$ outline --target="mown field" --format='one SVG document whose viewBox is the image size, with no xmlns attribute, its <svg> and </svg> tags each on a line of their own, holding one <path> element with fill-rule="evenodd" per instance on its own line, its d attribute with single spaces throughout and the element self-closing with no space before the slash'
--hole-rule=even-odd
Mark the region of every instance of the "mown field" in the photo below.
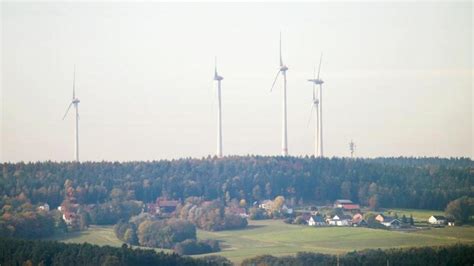
<svg viewBox="0 0 474 266">
<path fill-rule="evenodd" d="M 335 254 L 356 250 L 380 248 L 389 248 L 423 246 L 431 246 L 453 244 L 458 242 L 469 243 L 474 243 L 474 227 L 470 226 L 441 228 L 411 232 L 404 232 L 380 230 L 364 228 L 339 227 L 317 228 L 285 224 L 280 220 L 265 220 L 261 221 L 250 221 L 248 229 L 216 232 L 210 232 L 198 230 L 198 239 L 216 239 L 221 241 L 222 251 L 214 254 L 224 256 L 237 263 L 246 258 L 264 254 L 280 255 L 290 255 L 302 251 L 306 251 Z M 116 238 L 112 226 L 93 226 L 87 231 L 75 233 L 55 239 L 67 243 L 81 243 L 86 242 L 101 245 L 119 246 L 123 243 Z"/>
</svg>

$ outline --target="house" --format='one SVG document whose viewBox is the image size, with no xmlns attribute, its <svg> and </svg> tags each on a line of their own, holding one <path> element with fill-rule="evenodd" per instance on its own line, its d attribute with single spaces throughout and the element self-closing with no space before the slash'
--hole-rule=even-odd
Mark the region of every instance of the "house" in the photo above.
<svg viewBox="0 0 474 266">
<path fill-rule="evenodd" d="M 159 206 L 157 204 L 153 203 L 147 203 L 146 206 L 146 210 L 149 214 L 154 215 L 158 214 L 160 213 Z"/>
<path fill-rule="evenodd" d="M 286 204 L 284 204 L 281 209 L 282 212 L 290 215 L 293 214 L 293 210 L 292 208 L 288 208 Z"/>
<path fill-rule="evenodd" d="M 352 220 L 353 225 L 354 223 L 358 223 L 363 220 L 363 215 L 361 213 L 357 213 L 353 215 Z"/>
<path fill-rule="evenodd" d="M 368 225 L 368 223 L 363 219 L 361 220 L 360 220 L 356 222 L 352 222 L 352 226 L 357 227 L 367 227 Z"/>
<path fill-rule="evenodd" d="M 383 214 L 379 214 L 375 217 L 375 221 L 376 220 L 381 223 L 384 222 L 385 219 L 389 217 L 387 216 L 386 216 Z"/>
<path fill-rule="evenodd" d="M 326 223 L 321 215 L 313 215 L 307 220 L 307 224 L 310 226 L 322 226 L 326 225 Z"/>
<path fill-rule="evenodd" d="M 447 220 L 444 216 L 432 215 L 433 216 L 429 217 L 428 222 L 433 225 L 442 225 L 446 224 Z"/>
<path fill-rule="evenodd" d="M 387 227 L 396 228 L 400 227 L 401 222 L 397 219 L 392 217 L 387 217 L 384 222 L 382 222 L 380 223 Z"/>
<path fill-rule="evenodd" d="M 351 216 L 347 215 L 334 215 L 333 217 L 327 220 L 328 224 L 338 226 L 349 226 L 351 222 L 352 218 Z"/>
<path fill-rule="evenodd" d="M 351 211 L 353 212 L 360 211 L 360 205 L 358 204 L 342 204 L 342 209 L 345 211 Z"/>
<path fill-rule="evenodd" d="M 157 207 L 161 213 L 171 213 L 175 211 L 177 207 L 180 202 L 177 200 L 169 200 L 166 198 L 165 197 L 163 198 L 159 197 L 161 198 L 157 198 L 156 203 Z"/>
<path fill-rule="evenodd" d="M 68 225 L 72 225 L 76 220 L 76 218 L 77 218 L 75 213 L 64 211 L 66 212 L 64 212 L 62 217 L 66 224 Z"/>
<path fill-rule="evenodd" d="M 50 211 L 50 206 L 46 203 L 44 204 L 39 206 L 38 209 L 42 211 L 46 211 L 46 212 Z"/>
<path fill-rule="evenodd" d="M 339 199 L 334 202 L 334 208 L 343 208 L 344 205 L 348 204 L 352 204 L 354 203 L 350 200 L 344 199 Z"/>
<path fill-rule="evenodd" d="M 401 222 L 397 218 L 383 215 L 384 214 L 380 214 L 376 216 L 375 219 L 376 220 L 385 226 L 388 227 L 396 228 L 400 226 Z"/>
<path fill-rule="evenodd" d="M 334 208 L 340 208 L 346 211 L 356 211 L 360 210 L 360 205 L 358 204 L 353 203 L 351 200 L 343 199 L 339 199 L 334 202 Z"/>
<path fill-rule="evenodd" d="M 271 200 L 264 200 L 260 205 L 259 203 L 259 208 L 267 210 L 271 210 L 273 205 L 273 201 Z"/>
</svg>

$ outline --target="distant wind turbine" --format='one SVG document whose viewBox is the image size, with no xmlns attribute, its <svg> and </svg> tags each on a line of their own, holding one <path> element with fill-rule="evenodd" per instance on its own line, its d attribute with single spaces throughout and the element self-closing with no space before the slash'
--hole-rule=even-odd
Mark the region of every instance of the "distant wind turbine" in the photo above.
<svg viewBox="0 0 474 266">
<path fill-rule="evenodd" d="M 75 161 L 79 163 L 79 128 L 78 119 L 79 121 L 78 105 L 80 101 L 75 95 L 75 67 L 74 65 L 73 84 L 73 89 L 72 100 L 67 109 L 63 117 L 63 121 L 64 120 L 69 111 L 72 105 L 73 106 L 74 104 L 75 112 Z"/>
<path fill-rule="evenodd" d="M 287 85 L 286 72 L 289 68 L 285 65 L 284 65 L 282 57 L 281 32 L 280 33 L 280 47 L 279 52 L 280 58 L 280 67 L 276 75 L 270 91 L 272 91 L 273 87 L 274 87 L 280 73 L 283 75 L 283 111 L 282 132 L 282 155 L 287 157 L 288 153 L 287 128 L 287 108 L 286 95 Z"/>
<path fill-rule="evenodd" d="M 217 57 L 215 60 L 215 67 L 214 80 L 217 81 L 217 85 L 218 105 L 218 129 L 217 150 L 217 154 L 218 158 L 223 156 L 222 147 L 222 122 L 221 101 L 221 82 L 224 78 L 222 76 L 218 75 L 217 68 Z"/>
<path fill-rule="evenodd" d="M 314 86 L 319 85 L 319 98 L 318 102 L 319 106 L 319 112 L 317 111 L 317 116 L 319 114 L 319 119 L 316 120 L 319 121 L 319 132 L 319 140 L 320 156 L 323 157 L 323 128 L 322 101 L 322 84 L 325 82 L 320 78 L 320 74 L 322 59 L 322 55 L 321 53 L 318 71 L 317 78 L 309 79 L 308 81 L 313 83 L 313 100 L 315 97 L 315 90 Z"/>
<path fill-rule="evenodd" d="M 314 69 L 313 75 L 313 79 L 307 80 L 313 83 L 312 90 L 312 99 L 310 115 L 310 119 L 313 112 L 313 109 L 316 110 L 315 123 L 315 147 L 314 156 L 318 158 L 319 151 L 320 133 L 319 112 L 319 100 L 316 95 L 317 95 L 317 91 L 316 84 L 314 81 L 316 80 L 316 66 Z M 308 124 L 309 126 L 309 121 Z"/>
</svg>

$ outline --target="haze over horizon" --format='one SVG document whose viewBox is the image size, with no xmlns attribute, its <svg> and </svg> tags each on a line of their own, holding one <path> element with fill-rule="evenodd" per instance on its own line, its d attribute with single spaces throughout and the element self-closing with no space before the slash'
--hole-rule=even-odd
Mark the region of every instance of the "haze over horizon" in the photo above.
<svg viewBox="0 0 474 266">
<path fill-rule="evenodd" d="M 109 3 L 27 3 L 1 2 L 1 121 L 0 161 L 72 161 L 74 153 L 74 123 L 72 115 L 61 119 L 71 99 L 73 65 L 76 65 L 76 92 L 79 99 L 81 161 L 126 161 L 202 157 L 215 154 L 217 127 L 216 89 L 213 83 L 214 57 L 218 57 L 219 73 L 222 77 L 223 155 L 281 155 L 281 83 L 269 92 L 279 64 L 278 43 L 280 29 L 283 36 L 283 58 L 288 67 L 288 138 L 289 154 L 295 156 L 313 155 L 314 123 L 308 125 L 311 103 L 311 78 L 320 53 L 324 53 L 321 76 L 325 83 L 323 90 L 325 156 L 349 156 L 349 141 L 355 140 L 357 157 L 413 156 L 474 157 L 473 124 L 472 1 L 459 2 L 345 3 Z"/>
</svg>

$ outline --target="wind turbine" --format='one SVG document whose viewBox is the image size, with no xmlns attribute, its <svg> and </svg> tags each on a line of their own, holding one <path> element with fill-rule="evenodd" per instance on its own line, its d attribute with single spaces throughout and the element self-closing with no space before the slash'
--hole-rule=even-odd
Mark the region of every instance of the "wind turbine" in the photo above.
<svg viewBox="0 0 474 266">
<path fill-rule="evenodd" d="M 217 57 L 215 60 L 215 67 L 214 80 L 217 81 L 217 85 L 218 105 L 218 129 L 217 150 L 217 154 L 218 158 L 223 156 L 222 147 L 222 123 L 221 102 L 221 82 L 224 78 L 222 76 L 218 75 L 217 68 Z"/>
<path fill-rule="evenodd" d="M 319 100 L 316 95 L 317 95 L 317 91 L 316 84 L 314 81 L 316 80 L 316 66 L 314 69 L 313 75 L 313 79 L 307 80 L 313 83 L 312 90 L 313 94 L 312 95 L 312 99 L 310 115 L 310 119 L 314 109 L 316 110 L 315 123 L 315 149 L 314 156 L 318 158 L 319 150 L 320 134 L 319 113 Z M 308 121 L 308 126 L 309 124 L 310 121 Z"/>
<path fill-rule="evenodd" d="M 74 65 L 73 84 L 73 91 L 71 103 L 69 105 L 63 117 L 63 121 L 64 120 L 69 111 L 72 105 L 73 106 L 74 104 L 75 112 L 75 161 L 79 163 L 79 128 L 78 119 L 79 121 L 78 105 L 80 101 L 75 95 L 75 67 Z"/>
<path fill-rule="evenodd" d="M 317 126 L 319 130 L 319 141 L 320 157 L 323 157 L 323 128 L 322 101 L 322 84 L 325 82 L 320 78 L 320 74 L 322 59 L 322 53 L 321 53 L 319 65 L 318 70 L 317 78 L 309 79 L 308 81 L 313 83 L 313 99 L 315 99 L 315 86 L 319 84 L 319 98 L 318 102 L 319 106 L 319 112 L 317 108 L 317 115 L 319 114 L 319 119 L 316 120 L 319 121 L 319 127 Z"/>
<path fill-rule="evenodd" d="M 281 41 L 281 31 L 280 33 L 280 44 L 279 48 L 280 62 L 280 67 L 276 75 L 270 91 L 272 91 L 273 87 L 274 87 L 280 73 L 283 75 L 283 111 L 282 132 L 282 155 L 287 157 L 288 153 L 287 128 L 287 108 L 286 95 L 287 85 L 286 72 L 288 68 L 283 62 L 282 56 Z"/>
</svg>

